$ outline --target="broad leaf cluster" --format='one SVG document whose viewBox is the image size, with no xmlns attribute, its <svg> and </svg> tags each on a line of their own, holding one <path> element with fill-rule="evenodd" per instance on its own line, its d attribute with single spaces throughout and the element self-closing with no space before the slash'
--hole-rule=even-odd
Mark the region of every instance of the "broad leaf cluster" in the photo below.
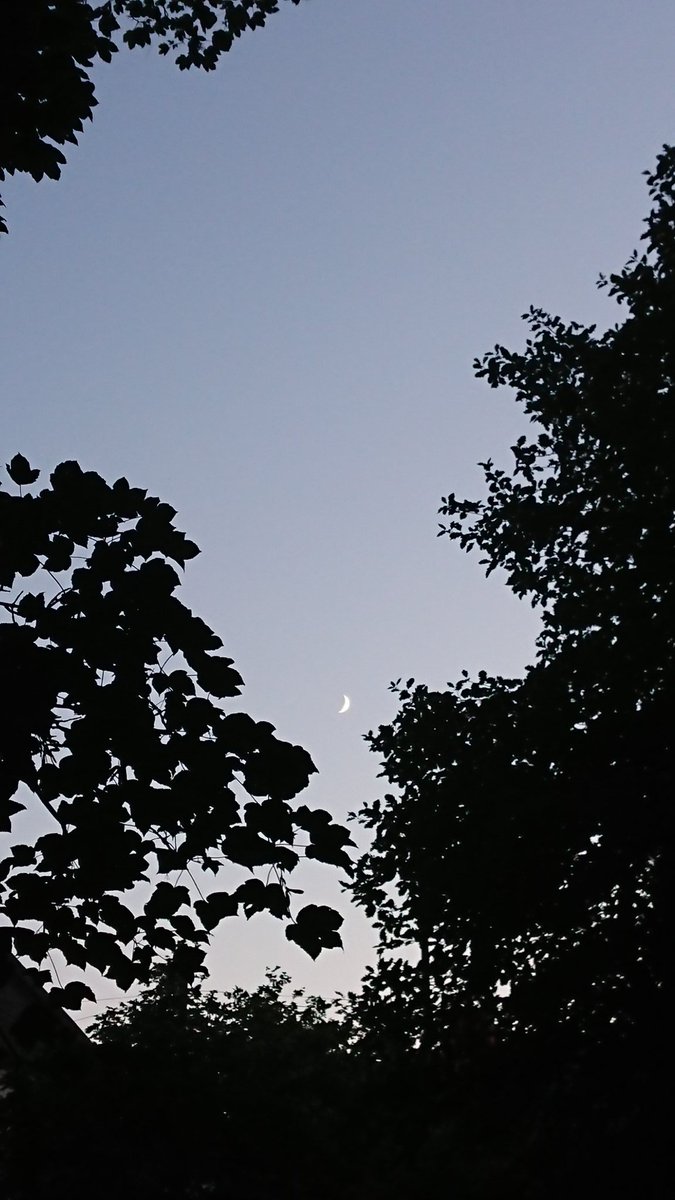
<svg viewBox="0 0 675 1200">
<path fill-rule="evenodd" d="M 127 47 L 156 45 L 161 55 L 173 54 L 180 69 L 195 67 L 211 70 L 215 68 L 221 55 L 229 51 L 242 33 L 264 26 L 268 17 L 279 11 L 279 0 L 171 0 L 167 3 L 154 3 L 149 0 L 108 0 L 94 9 L 94 22 L 101 34 L 115 38 L 118 34 Z M 290 0 L 291 4 L 298 5 L 301 0 Z"/>
<path fill-rule="evenodd" d="M 172 53 L 179 68 L 214 69 L 219 59 L 245 31 L 262 27 L 269 16 L 279 11 L 279 0 L 168 0 L 163 4 L 150 0 L 109 0 L 99 5 L 80 0 L 3 0 L 0 12 L 0 183 L 7 174 L 28 173 L 39 181 L 45 176 L 57 180 L 66 161 L 62 148 L 67 143 L 76 144 L 84 122 L 92 117 L 96 101 L 90 69 L 99 61 L 108 63 L 118 48 L 156 45 L 160 54 Z M 8 230 L 0 216 L 0 233 Z"/>
<path fill-rule="evenodd" d="M 30 845 L 15 845 L 0 866 L 2 909 L 15 951 L 39 964 L 55 948 L 73 965 L 97 967 L 123 988 L 146 978 L 156 957 L 169 958 L 188 979 L 202 966 L 209 932 L 225 917 L 266 911 L 290 921 L 288 878 L 303 854 L 348 870 L 350 836 L 323 811 L 292 805 L 316 768 L 306 750 L 278 739 L 271 724 L 223 708 L 220 702 L 239 695 L 242 681 L 231 660 L 221 653 L 222 640 L 178 599 L 179 571 L 199 550 L 174 524 L 175 510 L 121 478 L 111 485 L 72 461 L 59 464 L 42 492 L 30 491 L 39 473 L 19 454 L 7 466 L 17 492 L 0 492 L 0 588 L 3 594 L 0 645 L 5 712 L 0 728 L 0 828 L 7 833 L 24 805 L 38 801 L 48 829 Z M 287 926 L 287 935 L 315 957 L 323 947 L 339 946 L 340 917 L 330 909 L 309 905 Z M 225 862 L 252 874 L 236 887 L 196 897 L 192 872 L 217 874 Z M 145 881 L 146 900 L 142 909 L 122 899 Z M 66 1000 L 85 994 L 84 986 L 73 983 Z"/>
</svg>

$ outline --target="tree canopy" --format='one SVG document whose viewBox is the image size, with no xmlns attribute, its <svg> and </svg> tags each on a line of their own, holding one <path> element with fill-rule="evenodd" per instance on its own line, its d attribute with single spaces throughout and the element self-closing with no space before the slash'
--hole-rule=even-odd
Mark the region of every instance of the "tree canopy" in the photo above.
<svg viewBox="0 0 675 1200">
<path fill-rule="evenodd" d="M 56 466 L 45 489 L 34 490 L 39 471 L 17 454 L 7 466 L 13 490 L 0 492 L 0 649 L 6 706 L 0 726 L 0 830 L 10 833 L 21 810 L 37 805 L 48 829 L 29 844 L 15 844 L 0 866 L 3 934 L 18 954 L 38 964 L 56 949 L 76 968 L 95 967 L 125 989 L 148 976 L 156 961 L 171 961 L 176 972 L 188 979 L 201 969 L 209 933 L 227 916 L 268 912 L 286 922 L 286 936 L 316 958 L 322 948 L 339 947 L 342 918 L 328 906 L 307 904 L 291 920 L 290 876 L 303 855 L 350 871 L 349 836 L 325 811 L 294 803 L 316 769 L 306 750 L 277 738 L 272 725 L 239 711 L 225 712 L 221 702 L 238 696 L 243 682 L 214 631 L 178 599 L 179 572 L 199 551 L 174 525 L 175 509 L 122 478 L 112 483 L 70 461 Z M 208 878 L 219 884 L 224 863 L 248 875 L 229 891 L 205 885 Z M 76 1007 L 90 990 L 75 980 L 58 994 L 62 1003 Z M 137 885 L 146 888 L 141 905 Z"/>
<path fill-rule="evenodd" d="M 499 346 L 475 364 L 478 377 L 514 393 L 532 422 L 534 435 L 517 439 L 511 472 L 484 462 L 486 498 L 476 501 L 449 496 L 443 500 L 441 534 L 480 554 L 488 572 L 499 569 L 517 595 L 537 605 L 543 623 L 535 663 L 521 680 L 478 675 L 436 692 L 410 681 L 396 686 L 402 707 L 394 721 L 370 736 L 371 748 L 383 758 L 383 775 L 399 791 L 363 808 L 358 819 L 375 834 L 372 849 L 359 861 L 353 893 L 380 928 L 381 962 L 366 988 L 363 1012 L 373 1023 L 391 1014 L 404 1039 L 441 1040 L 461 1018 L 477 1028 L 561 1028 L 600 1038 L 608 1029 L 667 1019 L 673 863 L 671 801 L 673 787 L 675 450 L 675 148 L 665 148 L 648 180 L 651 204 L 642 251 L 601 285 L 623 310 L 623 318 L 603 332 L 530 309 L 526 347 L 518 353 Z"/>
<path fill-rule="evenodd" d="M 598 1180 L 598 1195 L 662 1197 L 669 1143 L 668 1112 L 653 1088 L 656 1041 L 627 1048 L 620 1038 L 572 1063 L 520 1038 L 482 1049 L 457 1032 L 453 1054 L 398 1053 L 387 1032 L 373 1055 L 368 1038 L 359 1039 L 348 1008 L 290 989 L 288 976 L 273 969 L 259 988 L 220 993 L 182 984 L 161 971 L 136 998 L 107 1011 L 90 1027 L 92 1042 L 79 1053 L 61 1054 L 9 1073 L 0 1102 L 0 1180 L 6 1200 L 45 1200 L 54 1196 L 89 1200 L 93 1177 L 101 1200 L 132 1194 L 162 1200 L 208 1195 L 223 1200 L 242 1194 L 260 1200 L 314 1200 L 318 1191 L 329 1200 L 436 1200 L 440 1195 L 465 1200 L 492 1200 L 496 1194 L 533 1200 L 564 1200 L 582 1184 Z"/>
<path fill-rule="evenodd" d="M 191 986 L 175 988 L 175 980 L 160 973 L 140 996 L 106 1013 L 93 1024 L 90 1052 L 68 1060 L 56 1059 L 30 1075 L 21 1072 L 12 1077 L 12 1095 L 1 1102 L 0 1177 L 7 1197 L 69 1196 L 75 1200 L 90 1195 L 93 1178 L 99 1196 L 141 1195 L 148 1198 L 247 1195 L 261 1198 L 315 1196 L 317 1178 L 329 1163 L 337 1171 L 342 1148 L 330 1141 L 340 1089 L 339 1033 L 322 1000 L 297 991 L 289 995 L 288 976 L 273 970 L 261 986 L 250 993 L 238 987 L 225 995 Z M 321 1094 L 320 1077 L 337 1089 L 338 1095 Z"/>
<path fill-rule="evenodd" d="M 383 1200 L 394 1195 L 417 1200 L 433 1200 L 451 1181 L 454 1195 L 469 1195 L 458 1187 L 469 1161 L 474 1171 L 474 1147 L 465 1155 L 463 1134 L 454 1128 L 458 1108 L 452 1095 L 443 1097 L 437 1079 L 414 1063 L 375 1062 L 350 1041 L 350 1026 L 340 1008 L 290 987 L 289 977 L 275 968 L 259 988 L 218 993 L 196 986 L 176 987 L 172 977 L 160 973 L 138 997 L 106 1012 L 92 1025 L 90 1053 L 53 1058 L 32 1070 L 11 1073 L 9 1094 L 0 1100 L 0 1179 L 6 1200 L 42 1200 L 57 1195 L 82 1200 L 90 1196 L 93 1177 L 102 1200 L 129 1194 L 156 1200 L 208 1195 L 223 1200 L 243 1194 L 256 1200 L 314 1200 L 318 1192 L 330 1200 Z"/>
<path fill-rule="evenodd" d="M 97 103 L 90 70 L 98 61 L 109 62 L 119 47 L 155 46 L 161 55 L 172 55 L 180 69 L 199 68 L 211 71 L 245 31 L 263 27 L 269 16 L 279 11 L 279 0 L 169 0 L 165 4 L 150 0 L 107 0 L 102 4 L 90 4 L 83 0 L 3 0 L 0 12 L 0 183 L 7 174 L 28 173 L 35 179 L 58 179 L 66 159 L 62 147 L 67 143 L 76 144 L 85 120 L 91 119 Z M 0 233 L 8 230 L 0 215 Z M 289 0 L 296 6 L 301 0 Z"/>
</svg>

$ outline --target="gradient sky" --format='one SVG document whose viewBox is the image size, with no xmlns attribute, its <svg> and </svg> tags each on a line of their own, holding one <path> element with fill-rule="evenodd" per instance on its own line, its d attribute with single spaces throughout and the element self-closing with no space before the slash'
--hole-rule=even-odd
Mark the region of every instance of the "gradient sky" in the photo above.
<svg viewBox="0 0 675 1200">
<path fill-rule="evenodd" d="M 187 571 L 183 598 L 219 632 L 247 684 L 241 706 L 311 752 L 321 772 L 306 797 L 342 818 L 383 789 L 361 735 L 394 715 L 388 681 L 403 675 L 441 687 L 463 669 L 518 674 L 532 657 L 537 626 L 531 610 L 436 533 L 440 496 L 481 494 L 477 461 L 490 456 L 506 465 L 522 421 L 511 399 L 473 380 L 472 360 L 497 342 L 518 348 L 526 335 L 519 316 L 532 304 L 583 321 L 611 322 L 613 307 L 595 288 L 597 274 L 619 268 L 638 241 L 647 206 L 643 172 L 675 131 L 675 4 L 666 0 L 306 0 L 298 8 L 285 4 L 264 30 L 245 36 L 211 76 L 181 72 L 151 51 L 123 52 L 96 72 L 99 108 L 58 183 L 14 180 L 3 187 L 11 235 L 0 242 L 0 429 L 7 458 L 18 450 L 46 472 L 64 458 L 148 488 L 179 509 L 179 523 L 204 551 Z M 209 960 L 218 987 L 259 983 L 265 966 L 281 963 L 299 983 L 324 992 L 356 986 L 373 939 L 363 917 L 349 912 L 328 867 L 305 872 L 306 901 L 337 902 L 345 914 L 345 953 L 329 952 L 313 965 L 270 918 L 222 925 Z M 344 692 L 353 698 L 350 713 L 337 716 Z"/>
</svg>

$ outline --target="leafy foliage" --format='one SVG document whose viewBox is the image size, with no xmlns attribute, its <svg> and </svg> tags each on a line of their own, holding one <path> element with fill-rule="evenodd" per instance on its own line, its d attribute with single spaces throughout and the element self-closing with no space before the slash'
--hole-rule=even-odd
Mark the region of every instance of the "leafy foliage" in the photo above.
<svg viewBox="0 0 675 1200">
<path fill-rule="evenodd" d="M 379 923 L 382 961 L 367 982 L 363 1013 L 371 1002 L 380 1022 L 404 1006 L 409 1038 L 435 1044 L 459 1021 L 544 1030 L 568 1024 L 583 1035 L 604 1037 L 610 1027 L 667 1019 L 674 839 L 672 833 L 675 588 L 674 562 L 675 351 L 675 150 L 666 147 L 648 181 L 652 203 L 644 237 L 646 249 L 602 285 L 624 309 L 625 319 L 603 333 L 532 310 L 527 318 L 531 334 L 521 354 L 497 347 L 475 366 L 491 386 L 512 388 L 534 425 L 534 436 L 517 440 L 511 473 L 485 462 L 485 500 L 444 499 L 442 532 L 467 550 L 479 549 L 488 572 L 499 568 L 516 594 L 538 606 L 543 620 L 536 661 L 522 680 L 466 676 L 442 693 L 409 683 L 396 686 L 402 705 L 393 723 L 370 735 L 370 745 L 383 757 L 385 778 L 399 791 L 361 809 L 359 820 L 375 834 L 372 849 L 358 864 L 353 895 Z"/>
<path fill-rule="evenodd" d="M 130 48 L 155 44 L 161 54 L 173 54 L 180 69 L 196 67 L 212 71 L 220 58 L 246 30 L 260 28 L 279 8 L 279 0 L 172 0 L 168 3 L 157 3 L 153 0 L 111 0 L 95 6 L 82 0 L 4 0 L 0 8 L 0 110 L 4 115 L 0 130 L 0 182 L 6 173 L 27 172 L 39 181 L 45 176 L 58 180 L 66 158 L 61 148 L 67 142 L 76 144 L 85 120 L 92 118 L 96 101 L 89 71 L 97 61 L 109 62 L 121 44 Z M 0 232 L 6 232 L 6 224 L 0 217 Z"/>
<path fill-rule="evenodd" d="M 337 1165 L 339 1149 L 329 1143 L 335 1101 L 315 1083 L 319 1074 L 340 1093 L 340 1032 L 322 1000 L 288 988 L 288 976 L 272 970 L 262 986 L 250 993 L 238 988 L 226 994 L 203 992 L 163 973 L 137 998 L 104 1014 L 94 1025 L 91 1053 L 67 1064 L 58 1062 L 30 1078 L 22 1074 L 12 1081 L 14 1091 L 3 1107 L 4 1147 L 0 1139 L 3 1194 L 14 1199 L 67 1195 L 73 1200 L 90 1195 L 94 1177 L 98 1196 L 142 1195 L 149 1198 L 208 1195 L 311 1196 L 315 1193 L 317 1175 L 328 1157 Z"/>
<path fill-rule="evenodd" d="M 0 1103 L 0 1185 L 7 1200 L 42 1200 L 56 1195 L 89 1200 L 92 1177 L 97 1178 L 97 1196 L 142 1195 L 150 1200 L 208 1195 L 224 1200 L 243 1194 L 262 1200 L 314 1200 L 318 1191 L 329 1200 L 382 1200 L 393 1195 L 431 1200 L 441 1181 L 457 1182 L 459 1138 L 453 1127 L 454 1102 L 442 1093 L 437 1076 L 413 1062 L 378 1063 L 350 1043 L 350 1024 L 332 1004 L 299 990 L 289 991 L 289 977 L 274 969 L 255 991 L 206 992 L 162 971 L 139 997 L 107 1012 L 93 1024 L 91 1053 L 41 1064 L 37 1071 L 12 1073 L 9 1093 Z"/>
<path fill-rule="evenodd" d="M 0 492 L 0 586 L 5 619 L 0 625 L 0 654 L 6 709 L 0 728 L 0 829 L 9 833 L 29 794 L 40 803 L 49 828 L 30 845 L 15 845 L 0 866 L 2 909 L 16 952 L 38 963 L 56 948 L 76 967 L 95 966 L 123 988 L 146 978 L 156 957 L 168 958 L 189 978 L 201 967 L 209 932 L 227 916 L 267 911 L 284 920 L 291 916 L 287 877 L 300 860 L 296 837 L 311 825 L 309 851 L 320 860 L 349 869 L 345 847 L 352 839 L 324 811 L 291 804 L 316 769 L 306 750 L 277 739 L 273 726 L 242 713 L 225 713 L 219 701 L 239 695 L 242 681 L 216 634 L 177 598 L 178 573 L 199 551 L 174 525 L 175 510 L 120 478 L 112 485 L 73 462 L 60 463 L 42 492 L 29 491 L 39 473 L 19 454 L 6 467 L 19 493 Z M 299 912 L 288 934 L 315 957 L 323 947 L 340 946 L 338 914 L 310 905 Z M 217 874 L 223 862 L 250 872 L 262 867 L 265 879 L 250 878 L 230 893 L 219 890 L 193 903 L 192 870 Z M 150 894 L 141 912 L 128 898 L 142 882 Z M 61 1001 L 71 1002 L 84 985 L 74 984 Z"/>
<path fill-rule="evenodd" d="M 60 147 L 67 142 L 75 143 L 86 119 L 91 118 L 95 104 L 94 87 L 86 71 L 96 58 L 109 59 L 112 47 L 109 39 L 101 35 L 95 27 L 93 9 L 78 0 L 5 0 L 0 9 L 0 108 L 3 118 L 0 128 L 0 182 L 6 173 L 29 172 L 37 181 L 46 176 L 56 180 L 66 159 Z M 6 232 L 6 223 L 0 217 L 0 232 Z"/>
<path fill-rule="evenodd" d="M 275 969 L 255 991 L 206 992 L 163 971 L 136 999 L 106 1011 L 92 1026 L 93 1043 L 78 1053 L 11 1074 L 0 1107 L 0 1187 L 7 1200 L 45 1200 L 54 1196 L 90 1200 L 92 1177 L 100 1200 L 132 1194 L 158 1200 L 209 1195 L 221 1200 L 244 1194 L 260 1200 L 314 1200 L 318 1191 L 329 1200 L 431 1200 L 448 1194 L 460 1200 L 491 1200 L 497 1194 L 531 1200 L 563 1200 L 592 1179 L 612 1196 L 662 1196 L 670 1167 L 668 1113 L 651 1087 L 656 1041 L 629 1042 L 617 1035 L 609 1046 L 574 1057 L 515 1037 L 506 1045 L 481 1045 L 458 1029 L 445 1054 L 404 1051 L 384 1038 L 376 1055 L 356 1039 L 349 1009 L 290 989 L 288 976 Z M 665 1063 L 658 1081 L 666 1083 Z"/>
<path fill-rule="evenodd" d="M 173 54 L 180 69 L 195 67 L 210 70 L 215 68 L 221 55 L 231 49 L 235 41 L 245 31 L 263 27 L 268 17 L 279 11 L 279 0 L 174 0 L 169 4 L 152 3 L 148 0 L 108 0 L 94 9 L 95 22 L 100 33 L 111 37 L 121 32 L 121 40 L 130 48 L 155 44 L 162 55 Z M 289 0 L 296 6 L 301 0 Z"/>
</svg>

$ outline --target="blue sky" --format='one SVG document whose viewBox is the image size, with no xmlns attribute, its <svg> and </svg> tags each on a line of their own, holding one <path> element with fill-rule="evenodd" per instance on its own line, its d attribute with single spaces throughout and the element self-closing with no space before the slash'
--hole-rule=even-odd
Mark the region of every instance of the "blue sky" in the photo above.
<svg viewBox="0 0 675 1200">
<path fill-rule="evenodd" d="M 522 422 L 512 400 L 474 381 L 471 361 L 498 341 L 516 348 L 525 338 L 520 316 L 532 303 L 570 318 L 607 324 L 615 314 L 594 280 L 621 265 L 638 239 L 647 203 L 642 173 L 675 130 L 675 8 L 670 0 L 482 0 L 303 0 L 240 41 L 214 74 L 182 73 L 150 51 L 123 52 L 97 72 L 98 110 L 58 183 L 13 180 L 3 187 L 11 233 L 0 243 L 1 431 L 7 457 L 19 450 L 46 471 L 63 458 L 149 488 L 177 507 L 181 525 L 204 551 L 186 574 L 185 599 L 218 630 L 247 683 L 242 706 L 310 750 L 321 772 L 307 796 L 342 817 L 382 789 L 361 734 L 394 715 L 388 681 L 401 675 L 441 686 L 465 668 L 515 674 L 532 658 L 536 625 L 532 612 L 435 532 L 441 495 L 480 493 L 479 459 L 505 462 Z M 346 953 L 324 955 L 314 966 L 265 918 L 223 930 L 210 956 L 217 986 L 257 983 L 266 964 L 283 963 L 300 983 L 324 992 L 356 985 L 373 940 L 363 919 L 349 911 L 327 869 L 306 872 L 307 899 L 339 903 L 346 915 Z M 336 715 L 345 691 L 353 698 L 350 713 Z"/>
</svg>

